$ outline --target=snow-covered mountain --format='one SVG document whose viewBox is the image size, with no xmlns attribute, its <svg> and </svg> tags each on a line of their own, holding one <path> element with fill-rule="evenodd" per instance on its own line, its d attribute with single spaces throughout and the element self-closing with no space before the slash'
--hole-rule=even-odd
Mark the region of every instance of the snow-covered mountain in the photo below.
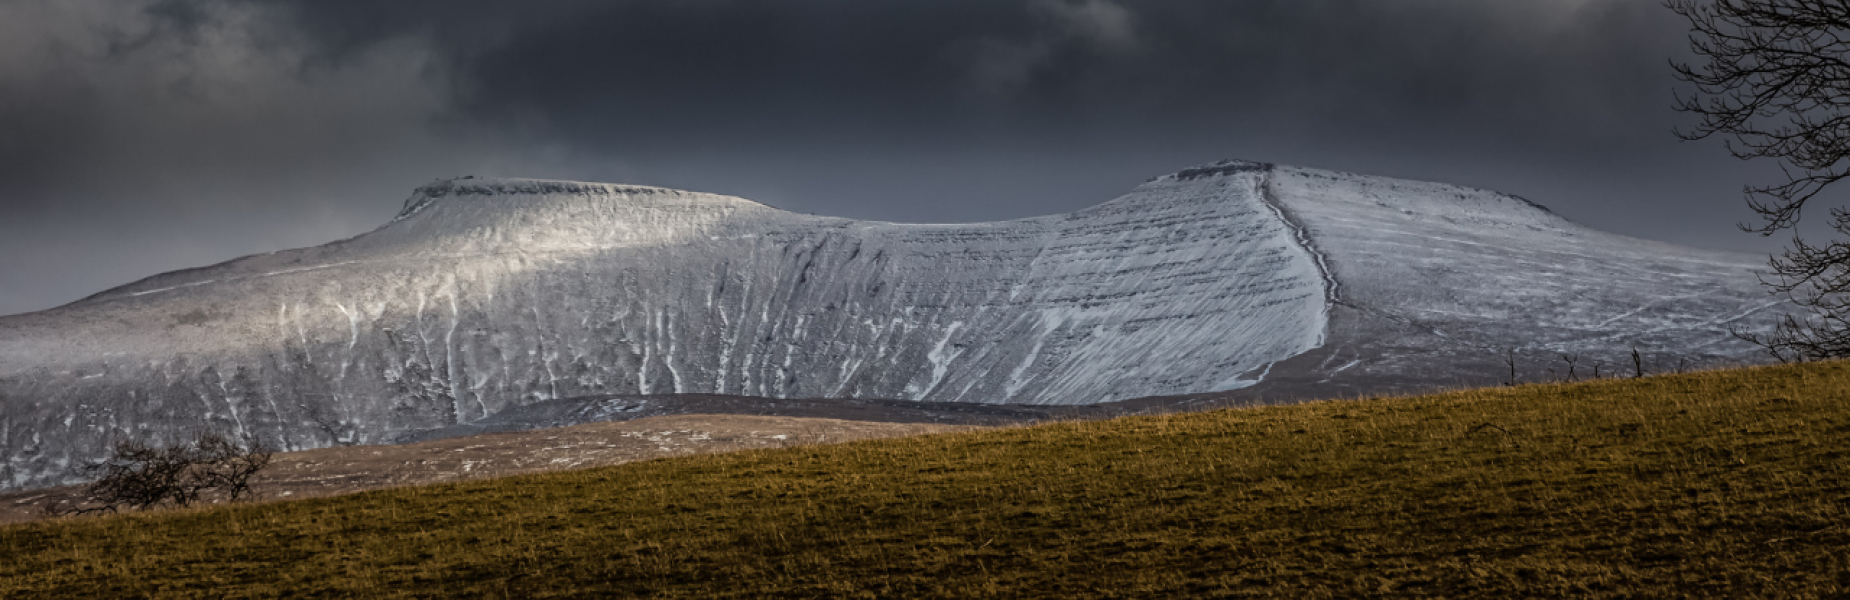
<svg viewBox="0 0 1850 600">
<path fill-rule="evenodd" d="M 659 188 L 559 181 L 458 179 L 420 188 L 391 223 L 353 239 L 154 276 L 54 310 L 0 318 L 0 488 L 55 483 L 119 432 L 159 436 L 209 424 L 297 448 L 383 440 L 487 418 L 509 408 L 560 398 L 606 394 L 722 394 L 784 398 L 892 398 L 931 402 L 1090 404 L 1150 396 L 1226 392 L 1275 398 L 1388 392 L 1497 380 L 1512 350 L 1530 378 L 1566 366 L 1556 354 L 1581 354 L 1606 366 L 1635 346 L 1656 360 L 1748 361 L 1753 350 L 1726 333 L 1783 309 L 1755 283 L 1755 257 L 1691 249 L 1592 231 L 1513 196 L 1451 186 L 1231 161 L 1155 178 L 1123 197 L 1075 213 L 1001 222 L 941 225 L 870 222 L 789 213 L 743 199 Z"/>
</svg>

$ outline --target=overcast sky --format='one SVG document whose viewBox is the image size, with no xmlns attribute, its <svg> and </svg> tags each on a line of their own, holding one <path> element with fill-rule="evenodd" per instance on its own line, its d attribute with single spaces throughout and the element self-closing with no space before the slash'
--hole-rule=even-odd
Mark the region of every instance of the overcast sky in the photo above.
<svg viewBox="0 0 1850 600">
<path fill-rule="evenodd" d="M 883 220 L 941 222 L 1003 219 L 1067 211 L 1111 199 L 1153 176 L 1228 157 L 1461 184 L 1519 194 L 1584 224 L 1620 233 L 1705 247 L 1766 253 L 1780 245 L 1733 228 L 1753 216 L 1741 203 L 1740 185 L 1768 179 L 1771 166 L 1736 162 L 1715 142 L 1677 142 L 1669 60 L 1686 56 L 1686 24 L 1654 0 L 824 0 L 537 1 L 0 0 L 0 315 L 48 308 L 150 274 L 356 235 L 383 224 L 417 185 L 455 175 L 544 177 L 648 184 L 738 195 L 799 212 Z"/>
</svg>

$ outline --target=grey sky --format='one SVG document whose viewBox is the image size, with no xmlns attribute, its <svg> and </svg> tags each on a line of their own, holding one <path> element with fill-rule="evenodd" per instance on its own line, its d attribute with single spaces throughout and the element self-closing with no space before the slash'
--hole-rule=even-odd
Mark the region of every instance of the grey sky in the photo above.
<svg viewBox="0 0 1850 600">
<path fill-rule="evenodd" d="M 454 175 L 547 177 L 640 183 L 739 195 L 800 212 L 903 221 L 989 220 L 1065 211 L 1107 200 L 1156 175 L 1228 157 L 1463 184 L 1517 193 L 1595 228 L 1698 246 L 1764 252 L 1780 244 L 1736 231 L 1733 223 L 1752 217 L 1739 200 L 1740 184 L 1768 179 L 1772 165 L 1739 164 L 1713 143 L 1678 143 L 1668 60 L 1684 56 L 1685 24 L 1651 0 L 1045 0 L 620 2 L 0 0 L 0 314 L 45 309 L 152 273 L 356 235 L 385 222 L 417 184 Z"/>
</svg>

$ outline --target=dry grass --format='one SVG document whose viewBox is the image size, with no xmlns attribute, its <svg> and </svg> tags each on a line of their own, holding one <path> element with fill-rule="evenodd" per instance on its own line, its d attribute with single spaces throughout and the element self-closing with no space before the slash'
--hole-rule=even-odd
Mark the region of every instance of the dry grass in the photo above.
<svg viewBox="0 0 1850 600">
<path fill-rule="evenodd" d="M 1850 592 L 1850 363 L 1820 363 L 1631 380 L 1468 391 L 1431 396 L 1126 419 L 659 460 L 606 468 L 217 509 L 44 522 L 0 528 L 0 596 L 604 597 L 614 595 L 742 597 L 1282 595 L 1296 597 L 1389 595 L 1838 597 Z"/>
<path fill-rule="evenodd" d="M 741 415 L 671 415 L 616 422 L 604 422 L 533 431 L 494 433 L 408 444 L 335 447 L 275 454 L 273 463 L 252 480 L 252 493 L 264 499 L 294 499 L 345 494 L 358 491 L 451 482 L 621 464 L 647 459 L 752 449 L 773 448 L 978 429 L 974 426 L 853 421 L 821 418 Z M 45 519 L 48 506 L 64 511 L 83 507 L 88 494 L 81 485 L 0 494 L 0 524 Z"/>
</svg>

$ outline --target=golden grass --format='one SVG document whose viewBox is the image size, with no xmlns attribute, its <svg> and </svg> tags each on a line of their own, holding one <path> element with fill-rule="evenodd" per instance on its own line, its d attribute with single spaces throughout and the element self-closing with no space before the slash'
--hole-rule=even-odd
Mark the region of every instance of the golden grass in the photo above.
<svg viewBox="0 0 1850 600">
<path fill-rule="evenodd" d="M 1137 418 L 671 459 L 597 469 L 224 508 L 42 522 L 0 528 L 0 597 L 172 596 L 525 597 L 1243 596 L 1340 597 L 1377 595 L 1838 597 L 1850 592 L 1850 363 L 1817 363 L 1642 379 L 1466 391 L 1429 396 Z"/>
</svg>

